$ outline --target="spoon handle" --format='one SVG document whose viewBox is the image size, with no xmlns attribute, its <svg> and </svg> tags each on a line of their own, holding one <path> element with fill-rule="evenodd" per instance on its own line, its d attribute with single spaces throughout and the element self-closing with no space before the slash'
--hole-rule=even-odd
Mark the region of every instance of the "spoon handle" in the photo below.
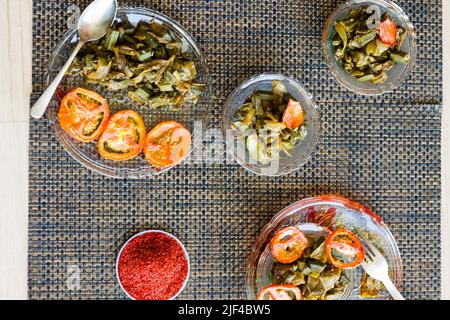
<svg viewBox="0 0 450 320">
<path fill-rule="evenodd" d="M 77 45 L 73 52 L 61 70 L 52 82 L 41 96 L 33 106 L 31 110 L 31 116 L 36 119 L 40 118 L 44 115 L 45 111 L 49 104 L 55 92 L 70 66 L 81 48 L 85 44 L 81 40 Z"/>
</svg>

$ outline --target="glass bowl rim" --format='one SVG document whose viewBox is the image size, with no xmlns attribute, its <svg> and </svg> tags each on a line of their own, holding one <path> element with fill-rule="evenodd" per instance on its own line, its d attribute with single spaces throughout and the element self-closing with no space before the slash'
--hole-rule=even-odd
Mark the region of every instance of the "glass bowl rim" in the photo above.
<svg viewBox="0 0 450 320">
<path fill-rule="evenodd" d="M 327 19 L 322 35 L 322 39 L 323 53 L 327 67 L 333 75 L 336 80 L 344 87 L 349 90 L 358 94 L 366 96 L 378 96 L 392 91 L 403 83 L 415 68 L 416 64 L 418 48 L 417 47 L 416 30 L 414 26 L 406 13 L 398 4 L 391 0 L 348 0 L 337 7 L 330 15 Z M 382 84 L 373 88 L 363 88 L 353 84 L 344 79 L 340 74 L 342 72 L 346 72 L 343 70 L 339 70 L 334 67 L 332 62 L 334 58 L 328 54 L 327 46 L 328 44 L 327 38 L 331 30 L 334 22 L 339 14 L 355 4 L 360 4 L 361 6 L 368 3 L 372 3 L 381 6 L 389 12 L 400 18 L 405 25 L 403 26 L 408 33 L 410 42 L 409 49 L 411 58 L 405 69 L 401 72 L 399 76 L 389 83 Z"/>
<path fill-rule="evenodd" d="M 115 271 L 116 279 L 121 289 L 126 295 L 126 296 L 132 300 L 136 300 L 136 298 L 132 297 L 125 289 L 123 286 L 119 276 L 119 262 L 121 255 L 126 247 L 132 240 L 141 236 L 145 234 L 154 233 L 158 233 L 166 235 L 173 239 L 177 241 L 184 253 L 188 266 L 188 270 L 186 278 L 183 283 L 182 287 L 180 289 L 176 294 L 168 300 L 173 300 L 177 298 L 185 289 L 189 280 L 191 271 L 191 267 L 189 254 L 183 243 L 175 236 L 168 232 L 160 230 L 155 230 L 149 229 L 151 230 L 145 230 L 138 233 L 134 235 L 124 242 L 119 251 L 116 258 L 115 267 Z"/>
<path fill-rule="evenodd" d="M 258 176 L 273 177 L 278 177 L 287 175 L 298 170 L 310 160 L 321 138 L 321 130 L 320 113 L 317 105 L 314 100 L 313 96 L 296 78 L 279 73 L 273 72 L 265 72 L 249 77 L 242 82 L 230 93 L 225 101 L 222 116 L 222 133 L 226 143 L 226 149 L 228 153 L 232 155 L 234 160 L 243 168 L 247 171 Z M 314 117 L 316 124 L 317 135 L 306 152 L 302 154 L 304 155 L 303 161 L 300 161 L 292 168 L 284 172 L 279 171 L 273 174 L 269 174 L 255 170 L 248 166 L 246 162 L 239 159 L 236 155 L 235 148 L 231 148 L 227 136 L 228 125 L 227 114 L 232 105 L 237 94 L 244 89 L 250 86 L 256 86 L 259 82 L 274 80 L 287 81 L 295 85 L 297 91 L 307 100 L 310 107 L 315 113 Z M 234 137 L 233 142 L 236 140 Z"/>
<path fill-rule="evenodd" d="M 143 166 L 135 169 L 124 168 L 120 169 L 115 169 L 110 166 L 106 167 L 97 163 L 98 162 L 85 155 L 76 148 L 72 146 L 72 141 L 70 137 L 63 134 L 58 134 L 56 126 L 60 125 L 49 115 L 51 106 L 49 105 L 45 114 L 57 139 L 66 152 L 79 163 L 88 169 L 92 172 L 111 178 L 118 179 L 126 178 L 137 179 L 151 178 L 164 173 L 179 165 L 187 159 L 194 151 L 198 147 L 196 143 L 193 143 L 187 154 L 181 162 L 158 170 L 154 172 L 150 170 L 151 166 L 147 168 Z M 204 70 L 203 76 L 207 79 L 206 88 L 204 96 L 205 111 L 199 119 L 194 119 L 194 121 L 200 120 L 205 123 L 211 108 L 211 85 L 209 81 L 211 77 L 208 65 L 205 56 L 194 38 L 180 23 L 168 16 L 158 11 L 148 8 L 140 6 L 124 6 L 118 8 L 115 20 L 121 19 L 121 16 L 134 14 L 141 15 L 160 21 L 174 29 L 182 39 L 187 41 L 192 52 L 198 59 L 200 64 Z M 44 76 L 47 86 L 52 82 L 52 70 L 57 63 L 58 53 L 79 33 L 75 28 L 65 33 L 52 51 L 47 66 L 47 70 Z M 55 99 L 55 95 L 50 102 L 51 105 Z"/>
</svg>

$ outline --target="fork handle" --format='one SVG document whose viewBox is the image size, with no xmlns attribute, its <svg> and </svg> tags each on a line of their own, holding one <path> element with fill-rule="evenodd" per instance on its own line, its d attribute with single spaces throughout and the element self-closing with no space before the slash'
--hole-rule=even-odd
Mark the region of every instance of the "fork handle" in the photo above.
<svg viewBox="0 0 450 320">
<path fill-rule="evenodd" d="M 406 300 L 393 283 L 389 277 L 388 277 L 382 281 L 388 291 L 395 301 L 396 300 Z"/>
</svg>

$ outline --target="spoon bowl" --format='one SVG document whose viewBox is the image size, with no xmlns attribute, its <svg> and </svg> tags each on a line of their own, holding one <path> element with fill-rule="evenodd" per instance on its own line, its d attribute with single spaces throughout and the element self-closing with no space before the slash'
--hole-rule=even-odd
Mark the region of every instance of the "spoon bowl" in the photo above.
<svg viewBox="0 0 450 320">
<path fill-rule="evenodd" d="M 98 40 L 104 36 L 116 17 L 117 11 L 117 0 L 97 0 L 93 2 L 84 10 L 79 19 L 78 26 L 78 30 L 80 37 L 80 41 L 87 42 Z"/>
</svg>

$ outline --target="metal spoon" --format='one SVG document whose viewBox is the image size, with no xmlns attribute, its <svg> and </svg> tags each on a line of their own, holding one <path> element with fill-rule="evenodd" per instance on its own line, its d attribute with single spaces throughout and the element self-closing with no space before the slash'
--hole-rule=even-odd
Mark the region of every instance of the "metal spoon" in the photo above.
<svg viewBox="0 0 450 320">
<path fill-rule="evenodd" d="M 53 81 L 48 87 L 31 109 L 31 116 L 36 119 L 38 119 L 42 117 L 54 94 L 65 74 L 81 48 L 86 43 L 100 39 L 106 34 L 108 27 L 111 26 L 115 19 L 117 11 L 117 0 L 95 0 L 84 10 L 78 21 L 78 31 L 80 39 L 72 54 L 68 59 L 66 63 Z"/>
</svg>

